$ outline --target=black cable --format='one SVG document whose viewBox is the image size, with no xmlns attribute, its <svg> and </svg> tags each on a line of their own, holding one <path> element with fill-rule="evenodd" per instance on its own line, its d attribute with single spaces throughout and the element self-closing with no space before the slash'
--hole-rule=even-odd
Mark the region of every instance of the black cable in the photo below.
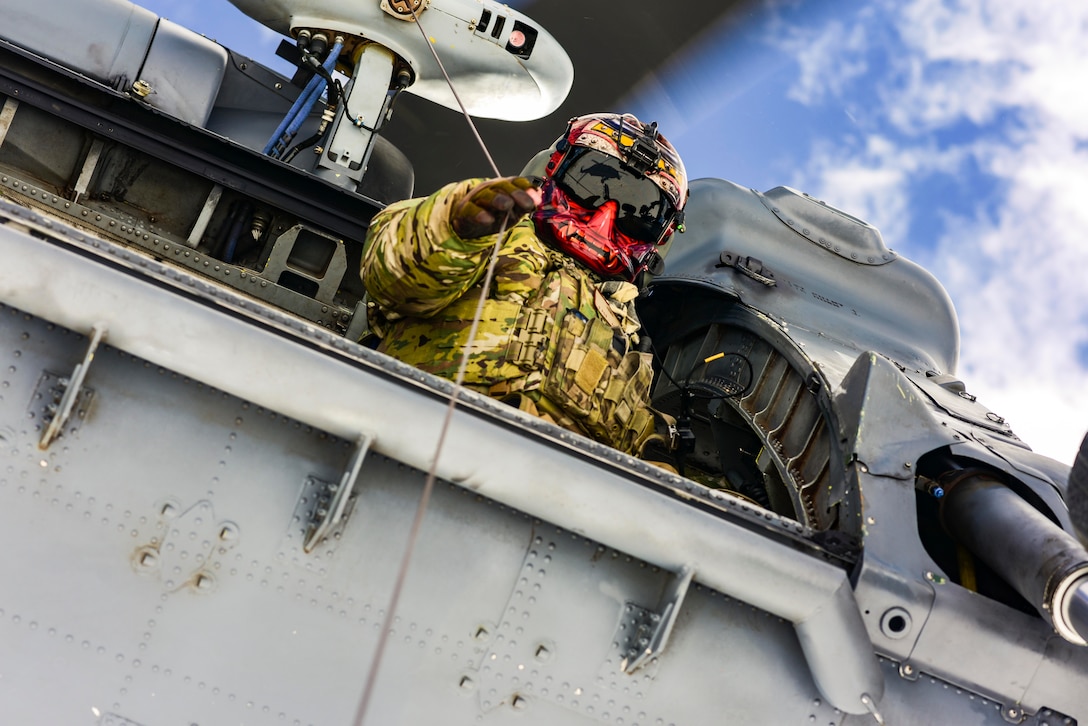
<svg viewBox="0 0 1088 726">
<path fill-rule="evenodd" d="M 679 392 L 681 397 L 679 414 L 676 420 L 675 429 L 678 440 L 675 445 L 674 454 L 677 470 L 681 477 L 685 475 L 685 458 L 695 447 L 694 432 L 691 426 L 692 410 L 692 401 L 697 400 L 704 401 L 723 400 L 736 397 L 747 392 L 753 380 L 754 372 L 750 360 L 745 356 L 736 352 L 728 353 L 720 352 L 698 362 L 690 369 L 682 385 L 674 379 L 650 339 L 648 344 L 651 354 L 657 363 L 659 369 Z M 707 395 L 692 385 L 691 378 L 701 365 L 706 365 L 727 355 L 739 357 L 744 363 L 748 370 L 747 384 L 734 391 Z"/>
<path fill-rule="evenodd" d="M 743 360 L 748 372 L 748 383 L 736 392 L 707 395 L 696 395 L 697 391 L 691 391 L 692 397 L 701 400 L 723 400 L 736 397 L 745 394 L 751 385 L 754 375 L 754 370 L 750 360 L 745 356 L 737 352 L 726 353 L 722 352 L 720 356 L 735 356 Z M 698 362 L 692 368 L 687 375 L 683 386 L 676 381 L 669 372 L 662 357 L 658 353 L 651 340 L 649 347 L 654 360 L 658 362 L 659 369 L 672 384 L 676 388 L 683 393 L 688 392 L 691 388 L 691 377 L 699 366 L 712 362 L 713 356 Z"/>
<path fill-rule="evenodd" d="M 289 164 L 293 159 L 303 148 L 315 146 L 320 140 L 324 136 L 324 132 L 319 132 L 300 142 L 287 151 L 282 158 L 282 161 Z"/>
</svg>

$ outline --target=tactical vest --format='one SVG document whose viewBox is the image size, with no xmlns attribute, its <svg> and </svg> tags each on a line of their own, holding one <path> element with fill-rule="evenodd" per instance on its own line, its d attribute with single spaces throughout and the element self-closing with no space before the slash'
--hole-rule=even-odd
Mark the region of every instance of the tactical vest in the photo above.
<svg viewBox="0 0 1088 726">
<path fill-rule="evenodd" d="M 469 356 L 464 385 L 518 405 L 519 399 L 528 398 L 539 413 L 559 424 L 636 456 L 655 430 L 649 399 L 652 371 L 652 355 L 633 350 L 631 332 L 638 329 L 633 313 L 634 286 L 627 283 L 594 283 L 587 273 L 573 266 L 563 266 L 550 272 L 533 296 L 524 303 L 486 299 Z M 378 349 L 422 369 L 452 380 L 456 378 L 478 303 L 479 288 L 475 288 L 432 317 L 395 320 L 386 326 Z"/>
</svg>

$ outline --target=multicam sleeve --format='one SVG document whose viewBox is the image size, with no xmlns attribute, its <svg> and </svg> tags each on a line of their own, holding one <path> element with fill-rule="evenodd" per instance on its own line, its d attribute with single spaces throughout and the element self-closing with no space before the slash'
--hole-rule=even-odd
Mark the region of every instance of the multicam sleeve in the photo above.
<svg viewBox="0 0 1088 726">
<path fill-rule="evenodd" d="M 361 264 L 361 277 L 370 297 L 385 309 L 399 314 L 424 317 L 434 314 L 458 298 L 484 275 L 494 236 L 465 240 L 457 236 L 450 223 L 450 210 L 481 178 L 448 184 L 426 198 L 402 201 L 391 205 L 374 217 L 369 227 Z"/>
</svg>

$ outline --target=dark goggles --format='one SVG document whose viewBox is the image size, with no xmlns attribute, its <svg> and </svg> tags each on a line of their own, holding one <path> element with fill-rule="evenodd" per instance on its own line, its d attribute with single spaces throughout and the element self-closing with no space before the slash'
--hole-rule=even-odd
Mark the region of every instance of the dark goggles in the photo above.
<svg viewBox="0 0 1088 726">
<path fill-rule="evenodd" d="M 553 176 L 558 187 L 576 204 L 586 209 L 596 209 L 610 201 L 617 201 L 616 228 L 626 236 L 645 242 L 659 243 L 676 217 L 674 207 L 661 188 L 648 178 L 637 174 L 625 166 L 620 159 L 589 148 L 578 147 L 573 149 Z"/>
</svg>

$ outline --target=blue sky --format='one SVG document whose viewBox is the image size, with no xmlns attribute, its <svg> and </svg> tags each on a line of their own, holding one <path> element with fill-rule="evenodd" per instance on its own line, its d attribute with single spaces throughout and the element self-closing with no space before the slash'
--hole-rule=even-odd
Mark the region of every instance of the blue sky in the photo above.
<svg viewBox="0 0 1088 726">
<path fill-rule="evenodd" d="M 1088 118 L 1088 4 L 1081 0 L 1049 0 L 1044 10 L 1035 0 L 764 0 L 744 16 L 707 29 L 687 53 L 632 89 L 625 109 L 658 122 L 683 155 L 692 177 L 719 177 L 762 190 L 786 183 L 878 226 L 890 247 L 929 268 L 949 290 L 960 318 L 962 340 L 959 374 L 984 404 L 1007 419 L 1017 433 L 1037 451 L 1070 464 L 1088 425 Z M 254 24 L 225 0 L 149 0 L 140 4 L 257 59 L 272 62 L 279 36 Z"/>
</svg>

